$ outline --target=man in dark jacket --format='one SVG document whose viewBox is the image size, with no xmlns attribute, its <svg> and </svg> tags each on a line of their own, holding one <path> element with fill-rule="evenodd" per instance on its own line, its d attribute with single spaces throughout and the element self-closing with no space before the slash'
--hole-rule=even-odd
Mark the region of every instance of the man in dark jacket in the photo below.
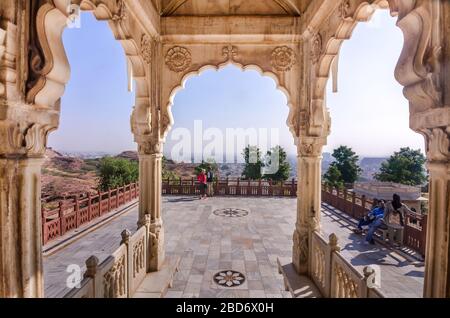
<svg viewBox="0 0 450 318">
<path fill-rule="evenodd" d="M 207 187 L 208 195 L 209 197 L 213 197 L 214 193 L 214 187 L 213 189 L 214 179 L 214 174 L 212 170 L 213 169 L 209 169 L 206 176 L 207 178 Z"/>
</svg>

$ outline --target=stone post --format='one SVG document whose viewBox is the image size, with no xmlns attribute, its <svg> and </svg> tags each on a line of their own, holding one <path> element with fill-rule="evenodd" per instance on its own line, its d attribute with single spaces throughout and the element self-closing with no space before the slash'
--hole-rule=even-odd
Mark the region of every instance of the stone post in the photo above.
<svg viewBox="0 0 450 318">
<path fill-rule="evenodd" d="M 312 231 L 320 229 L 321 187 L 321 172 L 322 148 L 325 143 L 325 138 L 311 138 L 301 139 L 298 149 L 298 177 L 297 200 L 297 215 L 296 228 L 293 237 L 294 242 L 293 251 L 293 263 L 296 270 L 299 274 L 307 274 L 309 271 L 311 255 L 310 254 L 310 245 Z"/>
<path fill-rule="evenodd" d="M 0 297 L 44 297 L 43 284 L 42 255 L 42 223 L 40 194 L 41 190 L 40 178 L 43 159 L 39 158 L 31 158 L 9 159 L 0 157 L 0 261 Z"/>
<path fill-rule="evenodd" d="M 151 222 L 148 231 L 149 242 L 148 247 L 148 271 L 152 272 L 160 270 L 165 258 L 164 243 L 164 231 L 161 213 L 162 183 L 162 160 L 163 156 L 161 143 L 146 142 L 139 145 L 139 174 L 140 178 L 139 183 L 140 190 L 139 205 L 139 213 L 138 228 L 146 225 L 146 215 L 149 215 Z"/>
<path fill-rule="evenodd" d="M 450 208 L 450 126 L 446 130 L 437 128 L 427 131 L 427 137 L 428 163 L 427 165 L 430 177 L 429 192 L 429 210 L 427 218 L 427 228 L 426 245 L 425 268 L 424 297 L 440 298 L 445 297 L 450 297 L 450 243 L 449 239 L 450 231 L 450 220 L 449 220 Z"/>
</svg>

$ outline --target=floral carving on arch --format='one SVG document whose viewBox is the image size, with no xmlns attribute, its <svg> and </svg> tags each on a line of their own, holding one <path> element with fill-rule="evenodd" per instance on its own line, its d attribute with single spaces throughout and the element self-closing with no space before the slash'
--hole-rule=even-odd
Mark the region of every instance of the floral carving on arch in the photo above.
<svg viewBox="0 0 450 318">
<path fill-rule="evenodd" d="M 203 48 L 202 52 L 195 51 L 188 47 L 170 46 L 167 50 L 164 61 L 167 67 L 167 76 L 172 78 L 167 88 L 169 92 L 163 94 L 163 103 L 161 118 L 161 140 L 165 140 L 174 122 L 172 112 L 172 108 L 176 94 L 185 87 L 187 80 L 195 76 L 199 76 L 203 72 L 210 69 L 219 70 L 229 65 L 234 65 L 243 71 L 250 70 L 255 70 L 263 76 L 268 76 L 274 80 L 277 88 L 286 96 L 289 109 L 289 115 L 286 122 L 296 142 L 299 129 L 298 111 L 297 107 L 298 103 L 287 84 L 291 77 L 285 75 L 292 71 L 297 62 L 297 54 L 293 49 L 287 46 L 279 46 L 275 45 L 269 48 L 265 48 L 260 52 L 250 54 L 238 45 L 225 45 L 212 45 L 211 49 L 207 49 Z M 207 51 L 208 58 L 205 59 L 201 56 Z M 176 56 L 177 61 L 172 63 L 172 57 Z"/>
<path fill-rule="evenodd" d="M 66 6 L 68 1 L 62 0 L 53 0 L 53 2 L 45 3 L 37 10 L 36 25 L 38 40 L 38 48 L 34 48 L 34 52 L 39 52 L 31 58 L 31 76 L 34 80 L 30 82 L 26 97 L 28 103 L 47 109 L 59 112 L 59 101 L 63 94 L 70 77 L 70 66 L 67 58 L 62 40 L 62 34 L 68 23 L 68 18 L 72 13 Z M 136 25 L 127 11 L 126 5 L 124 0 L 113 1 L 109 0 L 79 0 L 74 2 L 84 11 L 92 11 L 97 20 L 108 21 L 115 38 L 121 43 L 136 84 L 136 108 L 140 108 L 139 112 L 149 114 L 149 109 L 146 66 L 145 60 L 149 57 L 148 46 L 140 47 L 148 44 L 144 35 L 145 31 L 137 29 Z M 150 121 L 143 124 L 147 127 L 140 130 L 150 130 Z"/>
</svg>

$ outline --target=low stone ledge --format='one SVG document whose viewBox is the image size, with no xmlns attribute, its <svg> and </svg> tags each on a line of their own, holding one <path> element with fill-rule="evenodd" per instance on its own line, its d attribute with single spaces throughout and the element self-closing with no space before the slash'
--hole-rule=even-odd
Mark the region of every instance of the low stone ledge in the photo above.
<svg viewBox="0 0 450 318">
<path fill-rule="evenodd" d="M 287 291 L 291 292 L 293 298 L 323 298 L 319 290 L 311 279 L 306 276 L 297 274 L 294 267 L 293 263 L 283 263 L 278 257 L 277 261 L 280 275 L 283 275 L 285 287 Z"/>
<path fill-rule="evenodd" d="M 171 288 L 175 274 L 178 272 L 178 268 L 180 263 L 180 257 L 166 257 L 163 265 L 160 271 L 147 274 L 146 277 L 132 297 L 135 298 L 164 298 L 169 288 Z"/>
</svg>

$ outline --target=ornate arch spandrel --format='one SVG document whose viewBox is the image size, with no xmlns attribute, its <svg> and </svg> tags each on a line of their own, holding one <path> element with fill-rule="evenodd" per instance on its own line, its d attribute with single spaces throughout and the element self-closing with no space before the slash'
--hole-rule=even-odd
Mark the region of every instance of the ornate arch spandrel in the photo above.
<svg viewBox="0 0 450 318">
<path fill-rule="evenodd" d="M 36 24 L 39 48 L 35 50 L 39 54 L 34 54 L 31 61 L 30 79 L 34 79 L 29 84 L 29 89 L 27 93 L 27 102 L 41 108 L 59 112 L 59 101 L 63 94 L 70 77 L 70 66 L 67 58 L 62 40 L 62 33 L 67 26 L 70 13 L 65 0 L 53 0 L 53 2 L 42 5 L 37 12 Z M 135 112 L 139 115 L 133 117 L 132 128 L 147 133 L 151 130 L 150 115 L 149 88 L 147 77 L 148 61 L 148 52 L 151 46 L 139 24 L 128 10 L 123 0 L 79 0 L 72 2 L 72 5 L 79 5 L 81 10 L 92 11 L 96 19 L 107 21 L 116 40 L 120 42 L 123 48 L 136 85 L 136 99 Z"/>
<path fill-rule="evenodd" d="M 319 29 L 314 31 L 310 39 L 310 56 L 313 66 L 311 75 L 313 84 L 311 90 L 311 118 L 314 118 L 314 113 L 321 113 L 326 109 L 325 96 L 327 83 L 332 63 L 337 56 L 344 41 L 351 38 L 354 29 L 359 22 L 367 22 L 378 8 L 389 8 L 392 16 L 398 16 L 397 26 L 401 29 L 404 35 L 404 46 L 395 70 L 395 77 L 404 88 L 404 94 L 410 104 L 411 114 L 424 111 L 428 109 L 442 106 L 442 95 L 440 85 L 441 77 L 439 64 L 442 40 L 438 32 L 439 18 L 439 1 L 413 0 L 376 0 L 372 1 L 350 0 L 343 0 L 339 6 L 325 24 L 321 25 Z M 318 121 L 312 129 L 319 127 L 325 123 Z M 413 127 L 411 122 L 411 127 L 417 131 L 423 133 Z"/>
<path fill-rule="evenodd" d="M 255 45 L 236 44 L 230 45 L 226 44 L 192 45 L 185 45 L 165 44 L 163 51 L 164 56 L 162 97 L 161 132 L 161 139 L 165 140 L 174 122 L 171 110 L 176 94 L 185 87 L 186 81 L 191 77 L 200 75 L 204 71 L 210 69 L 219 70 L 229 65 L 234 65 L 243 71 L 250 70 L 256 70 L 263 76 L 267 76 L 275 80 L 276 88 L 286 95 L 289 114 L 286 122 L 293 136 L 296 144 L 299 130 L 299 95 L 297 86 L 300 69 L 300 53 L 296 44 L 288 45 L 279 44 L 255 46 Z"/>
</svg>

